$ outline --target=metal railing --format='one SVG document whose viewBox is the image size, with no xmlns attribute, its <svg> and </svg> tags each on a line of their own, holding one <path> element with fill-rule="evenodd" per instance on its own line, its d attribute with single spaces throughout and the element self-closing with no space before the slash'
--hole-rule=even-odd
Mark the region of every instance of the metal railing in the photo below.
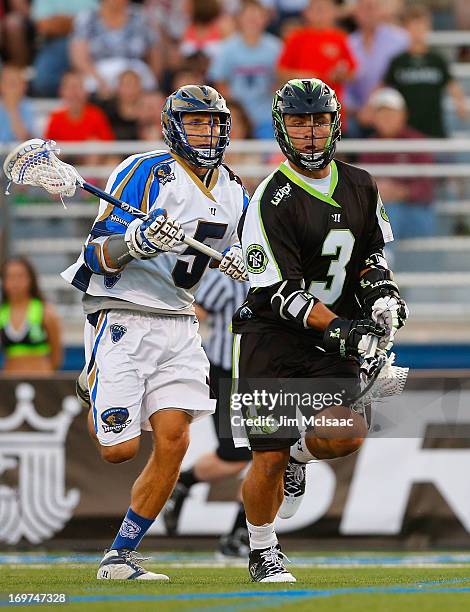
<svg viewBox="0 0 470 612">
<path fill-rule="evenodd" d="M 470 163 L 452 163 L 452 158 L 456 155 L 470 154 L 470 137 L 444 140 L 344 140 L 339 143 L 338 152 L 341 156 L 369 152 L 427 152 L 447 156 L 450 161 L 430 164 L 382 164 L 363 166 L 375 176 L 390 177 L 430 176 L 457 180 L 470 179 Z M 460 255 L 469 262 L 469 266 L 462 269 L 425 271 L 405 270 L 397 275 L 397 280 L 405 290 L 432 292 L 446 292 L 470 288 L 470 236 L 452 237 L 441 236 L 430 238 L 419 238 L 400 241 L 398 249 L 400 255 L 412 261 L 417 255 L 436 254 Z M 97 211 L 97 200 L 83 202 L 78 195 L 67 201 L 67 211 L 59 202 L 53 203 L 44 191 L 41 195 L 36 189 L 34 197 L 38 198 L 35 202 L 13 205 L 9 199 L 6 205 L 13 218 L 20 222 L 28 219 L 47 220 L 67 219 L 83 228 L 87 227 L 86 221 L 94 218 Z M 243 178 L 262 180 L 279 164 L 280 155 L 277 144 L 274 140 L 250 141 L 232 141 L 228 153 L 237 155 L 237 163 L 233 165 L 233 170 Z M 70 236 L 61 229 L 61 235 L 54 237 L 25 237 L 14 241 L 14 251 L 32 255 L 35 260 L 43 256 L 72 262 L 80 251 L 84 235 Z M 64 282 L 55 271 L 53 275 L 50 270 L 40 276 L 46 291 L 59 306 L 59 310 L 67 314 L 69 341 L 79 337 L 81 326 L 80 294 Z M 106 156 L 113 155 L 123 157 L 136 153 L 166 148 L 163 142 L 90 142 L 70 143 L 62 145 L 62 157 L 85 156 L 90 153 Z M 470 317 L 469 300 L 445 301 L 440 295 L 438 300 L 417 301 L 411 305 L 415 321 L 445 321 L 444 313 L 452 317 L 452 324 Z M 436 209 L 440 215 L 454 217 L 470 216 L 470 194 L 464 194 L 459 201 L 446 199 L 436 203 Z M 107 178 L 113 168 L 107 165 L 78 168 L 83 175 L 103 179 Z M 14 145 L 0 146 L 0 154 L 5 154 Z"/>
</svg>

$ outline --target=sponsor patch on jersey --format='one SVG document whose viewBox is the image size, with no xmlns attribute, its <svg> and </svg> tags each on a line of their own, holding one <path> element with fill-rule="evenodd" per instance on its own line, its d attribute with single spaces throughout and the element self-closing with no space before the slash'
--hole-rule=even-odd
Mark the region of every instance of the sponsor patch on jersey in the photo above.
<svg viewBox="0 0 470 612">
<path fill-rule="evenodd" d="M 112 432 L 117 434 L 124 430 L 131 422 L 132 419 L 129 418 L 129 413 L 128 409 L 124 408 L 109 408 L 102 413 L 101 418 L 104 424 L 103 427 L 103 431 L 106 433 Z"/>
<path fill-rule="evenodd" d="M 385 221 L 389 223 L 389 218 L 385 210 L 385 208 L 383 204 L 382 205 L 380 208 L 380 214 L 381 216 L 384 220 Z"/>
<path fill-rule="evenodd" d="M 262 246 L 258 244 L 252 244 L 247 248 L 246 255 L 247 268 L 250 273 L 257 274 L 262 273 L 267 269 L 268 259 L 264 250 Z"/>
<path fill-rule="evenodd" d="M 287 184 L 277 190 L 271 200 L 271 204 L 275 206 L 277 206 L 284 198 L 289 196 L 290 195 L 292 190 L 292 185 L 289 183 L 285 183 Z"/>
<path fill-rule="evenodd" d="M 104 284 L 106 288 L 110 289 L 114 287 L 120 279 L 121 278 L 121 274 L 119 273 L 115 275 L 108 275 L 104 276 Z"/>
<path fill-rule="evenodd" d="M 117 324 L 113 324 L 110 327 L 110 331 L 112 343 L 118 343 L 127 331 L 127 329 L 125 326 Z"/>
<path fill-rule="evenodd" d="M 154 169 L 154 174 L 158 180 L 161 185 L 165 185 L 167 183 L 176 179 L 174 172 L 171 167 L 168 163 L 163 163 Z"/>
<path fill-rule="evenodd" d="M 124 227 L 128 227 L 130 223 L 130 222 L 124 219 L 113 213 L 113 214 L 110 215 L 109 219 L 114 222 L 126 226 Z"/>
</svg>

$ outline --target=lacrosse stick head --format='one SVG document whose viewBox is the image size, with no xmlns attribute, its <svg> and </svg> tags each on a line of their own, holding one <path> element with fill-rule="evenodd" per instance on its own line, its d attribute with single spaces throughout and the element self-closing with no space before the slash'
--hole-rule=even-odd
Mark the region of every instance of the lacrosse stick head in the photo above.
<svg viewBox="0 0 470 612">
<path fill-rule="evenodd" d="M 35 138 L 24 142 L 16 147 L 6 158 L 3 166 L 4 172 L 8 179 L 15 184 L 37 186 L 41 187 L 50 193 L 62 196 L 72 197 L 75 192 L 77 183 L 83 182 L 77 171 L 71 166 L 62 161 L 55 155 L 61 151 L 53 140 L 44 140 Z"/>
<path fill-rule="evenodd" d="M 356 410 L 367 407 L 370 402 L 379 401 L 387 397 L 400 395 L 403 391 L 408 377 L 409 369 L 393 365 L 395 360 L 395 354 L 391 353 L 389 356 L 381 355 L 381 360 L 379 366 L 374 369 L 369 377 L 364 369 L 361 373 L 361 392 L 354 402 L 353 406 Z"/>
</svg>

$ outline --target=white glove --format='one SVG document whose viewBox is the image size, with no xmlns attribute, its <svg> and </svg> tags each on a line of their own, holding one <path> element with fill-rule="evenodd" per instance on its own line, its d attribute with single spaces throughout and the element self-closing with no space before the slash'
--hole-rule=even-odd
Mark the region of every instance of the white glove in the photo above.
<svg viewBox="0 0 470 612">
<path fill-rule="evenodd" d="M 242 251 L 240 245 L 234 245 L 223 252 L 224 256 L 219 265 L 219 270 L 231 278 L 240 282 L 248 280 L 248 276 L 246 270 L 242 255 Z"/>
<path fill-rule="evenodd" d="M 402 325 L 400 322 L 399 310 L 404 307 L 394 296 L 386 296 L 378 299 L 373 304 L 371 313 L 373 320 L 381 325 L 387 330 L 385 335 L 379 343 L 379 348 L 383 349 L 387 351 L 391 349 L 393 345 L 395 334 Z"/>
<path fill-rule="evenodd" d="M 125 240 L 131 256 L 137 259 L 144 259 L 154 257 L 163 252 L 171 251 L 177 244 L 182 242 L 184 238 L 184 232 L 179 222 L 167 217 L 166 210 L 158 208 L 151 211 L 148 219 L 143 221 L 139 219 L 134 220 L 129 226 L 125 235 Z"/>
</svg>

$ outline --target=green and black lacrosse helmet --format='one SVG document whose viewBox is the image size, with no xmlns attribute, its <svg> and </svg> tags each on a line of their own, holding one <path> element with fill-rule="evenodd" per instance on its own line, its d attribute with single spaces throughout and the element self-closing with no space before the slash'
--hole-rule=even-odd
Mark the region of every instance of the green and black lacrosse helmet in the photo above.
<svg viewBox="0 0 470 612">
<path fill-rule="evenodd" d="M 341 137 L 341 125 L 340 112 L 341 106 L 334 90 L 325 83 L 318 79 L 313 78 L 309 79 L 294 79 L 290 80 L 274 94 L 272 110 L 274 133 L 281 149 L 289 161 L 306 170 L 312 170 L 323 169 L 330 163 L 334 156 L 337 142 Z M 326 143 L 322 150 L 317 150 L 314 142 L 320 138 L 314 134 L 313 119 L 312 122 L 312 142 L 311 151 L 305 152 L 300 152 L 292 141 L 287 132 L 285 122 L 285 115 L 317 114 L 315 113 L 329 113 L 331 117 L 329 132 Z"/>
<path fill-rule="evenodd" d="M 169 148 L 188 162 L 199 167 L 215 168 L 221 164 L 227 147 L 229 143 L 231 120 L 230 112 L 222 95 L 212 87 L 203 85 L 185 85 L 174 92 L 168 97 L 162 110 L 161 116 L 163 137 Z M 206 112 L 208 116 L 207 122 L 211 127 L 211 134 L 215 127 L 214 116 L 218 116 L 220 121 L 220 131 L 218 137 L 210 138 L 210 146 L 197 148 L 191 145 L 188 140 L 190 134 L 191 124 L 183 124 L 182 117 L 183 113 L 194 113 Z"/>
</svg>

